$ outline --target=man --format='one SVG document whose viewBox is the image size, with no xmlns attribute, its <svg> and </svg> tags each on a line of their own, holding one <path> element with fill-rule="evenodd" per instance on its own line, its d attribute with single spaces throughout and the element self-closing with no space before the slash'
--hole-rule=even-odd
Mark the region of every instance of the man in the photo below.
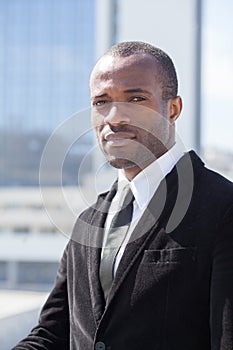
<svg viewBox="0 0 233 350">
<path fill-rule="evenodd" d="M 175 122 L 182 110 L 182 100 L 177 94 L 177 77 L 172 61 L 164 52 L 148 44 L 139 42 L 126 42 L 114 46 L 99 59 L 91 75 L 90 84 L 91 99 L 93 108 L 92 119 L 100 147 L 111 165 L 119 169 L 119 178 L 110 191 L 99 196 L 94 206 L 87 209 L 77 220 L 72 237 L 64 253 L 55 285 L 41 313 L 39 324 L 28 337 L 16 346 L 15 350 L 31 349 L 114 350 L 188 350 L 233 350 L 233 186 L 228 180 L 205 168 L 202 162 L 194 152 L 184 153 L 175 137 Z M 127 187 L 128 204 L 122 204 L 125 218 L 130 213 L 130 223 L 111 224 L 120 219 L 115 206 Z M 117 243 L 122 227 L 125 229 L 123 238 Z M 113 237 L 115 247 L 109 246 Z"/>
</svg>

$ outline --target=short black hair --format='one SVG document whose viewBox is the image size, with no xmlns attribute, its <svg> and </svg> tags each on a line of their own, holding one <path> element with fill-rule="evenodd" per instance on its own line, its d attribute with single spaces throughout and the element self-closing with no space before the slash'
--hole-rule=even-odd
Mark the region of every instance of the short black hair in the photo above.
<svg viewBox="0 0 233 350">
<path fill-rule="evenodd" d="M 127 57 L 132 55 L 144 53 L 144 54 L 148 54 L 154 57 L 156 61 L 159 65 L 159 78 L 162 85 L 162 99 L 166 101 L 177 96 L 178 90 L 178 83 L 176 71 L 172 60 L 164 51 L 148 43 L 143 42 L 139 41 L 128 41 L 126 42 L 122 42 L 115 45 L 110 48 L 106 52 L 103 56 L 107 55 L 123 57 Z"/>
</svg>

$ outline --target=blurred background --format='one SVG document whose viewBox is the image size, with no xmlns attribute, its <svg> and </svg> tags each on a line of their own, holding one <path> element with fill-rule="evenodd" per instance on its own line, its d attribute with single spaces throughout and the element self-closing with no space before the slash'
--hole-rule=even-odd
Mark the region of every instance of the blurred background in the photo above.
<svg viewBox="0 0 233 350">
<path fill-rule="evenodd" d="M 35 325 L 39 310 L 54 282 L 58 264 L 72 228 L 76 215 L 93 201 L 97 193 L 110 184 L 114 175 L 105 163 L 101 168 L 97 162 L 101 157 L 96 149 L 95 140 L 91 131 L 88 81 L 91 70 L 97 58 L 114 43 L 127 40 L 142 40 L 164 49 L 172 58 L 176 66 L 179 80 L 179 93 L 184 99 L 184 108 L 178 123 L 178 134 L 188 150 L 192 148 L 198 152 L 210 168 L 215 169 L 233 181 L 233 114 L 232 109 L 233 87 L 233 23 L 231 17 L 233 10 L 233 1 L 226 0 L 119 0 L 0 0 L 0 220 L 0 350 L 7 350 L 26 334 Z"/>
</svg>

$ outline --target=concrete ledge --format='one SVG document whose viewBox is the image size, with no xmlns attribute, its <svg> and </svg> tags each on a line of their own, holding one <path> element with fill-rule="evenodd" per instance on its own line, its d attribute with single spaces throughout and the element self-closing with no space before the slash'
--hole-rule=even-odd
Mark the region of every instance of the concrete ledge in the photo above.
<svg viewBox="0 0 233 350">
<path fill-rule="evenodd" d="M 28 333 L 37 323 L 40 310 L 46 299 L 48 294 L 46 293 L 31 292 L 17 291 L 11 291 L 5 290 L 0 292 L 0 350 L 8 350 L 15 345 L 28 334 Z"/>
</svg>

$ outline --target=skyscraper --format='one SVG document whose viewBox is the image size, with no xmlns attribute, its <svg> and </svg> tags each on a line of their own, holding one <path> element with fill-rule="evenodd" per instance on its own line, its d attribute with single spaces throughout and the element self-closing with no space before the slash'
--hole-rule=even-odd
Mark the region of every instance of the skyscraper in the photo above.
<svg viewBox="0 0 233 350">
<path fill-rule="evenodd" d="M 25 0 L 0 0 L 0 87 L 1 91 L 0 100 L 0 185 L 36 185 L 38 181 L 38 168 L 41 155 L 46 141 L 53 129 L 71 115 L 89 106 L 88 78 L 95 59 L 95 20 L 95 0 L 41 0 L 37 1 Z"/>
</svg>

